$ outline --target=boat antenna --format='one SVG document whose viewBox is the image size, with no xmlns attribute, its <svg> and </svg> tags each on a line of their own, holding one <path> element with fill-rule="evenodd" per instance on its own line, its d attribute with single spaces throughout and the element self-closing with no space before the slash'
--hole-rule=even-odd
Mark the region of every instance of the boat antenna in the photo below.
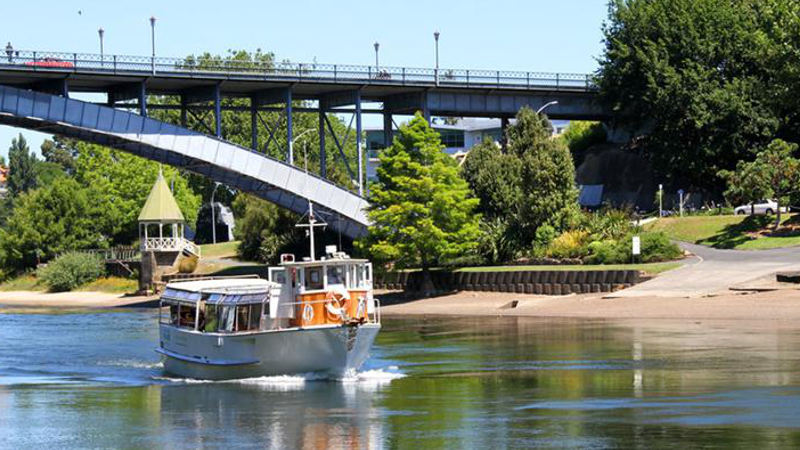
<svg viewBox="0 0 800 450">
<path fill-rule="evenodd" d="M 311 198 L 306 197 L 308 204 L 308 210 L 307 214 L 308 218 L 308 223 L 299 223 L 295 225 L 302 228 L 308 227 L 308 234 L 310 242 L 310 249 L 309 256 L 313 262 L 315 259 L 315 244 L 314 227 L 325 227 L 328 225 L 323 221 L 317 221 L 314 215 L 313 204 L 310 199 Z M 308 174 L 307 142 L 304 147 L 305 161 L 305 170 L 307 176 Z"/>
</svg>

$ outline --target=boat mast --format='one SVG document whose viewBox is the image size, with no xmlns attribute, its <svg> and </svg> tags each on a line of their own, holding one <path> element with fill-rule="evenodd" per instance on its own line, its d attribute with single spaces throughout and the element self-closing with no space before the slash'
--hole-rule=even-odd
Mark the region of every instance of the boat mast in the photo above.
<svg viewBox="0 0 800 450">
<path fill-rule="evenodd" d="M 323 227 L 327 226 L 327 223 L 323 222 L 318 223 L 314 216 L 313 208 L 313 204 L 308 197 L 307 199 L 308 205 L 308 224 L 300 223 L 296 224 L 296 227 L 308 227 L 308 231 L 310 242 L 310 250 L 309 254 L 312 261 L 315 261 L 315 246 L 314 227 Z M 308 174 L 308 168 L 307 149 L 305 155 L 305 173 Z"/>
</svg>

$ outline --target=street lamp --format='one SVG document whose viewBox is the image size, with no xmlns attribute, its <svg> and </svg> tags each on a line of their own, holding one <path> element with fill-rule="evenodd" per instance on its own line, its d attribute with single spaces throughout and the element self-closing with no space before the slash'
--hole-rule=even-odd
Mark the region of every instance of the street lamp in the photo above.
<svg viewBox="0 0 800 450">
<path fill-rule="evenodd" d="M 216 220 L 214 200 L 215 194 L 217 189 L 221 183 L 215 181 L 215 186 L 212 192 L 211 198 L 210 203 L 211 201 L 212 224 L 212 240 L 213 244 L 217 244 L 216 235 Z"/>
<path fill-rule="evenodd" d="M 5 46 L 5 51 L 7 55 L 8 59 L 8 62 L 11 63 L 13 62 L 13 48 L 10 42 L 8 42 L 6 48 Z"/>
<path fill-rule="evenodd" d="M 149 18 L 151 26 L 151 48 L 152 52 L 151 61 L 151 69 L 153 74 L 155 74 L 155 27 L 156 19 L 153 15 Z"/>
<path fill-rule="evenodd" d="M 435 82 L 436 86 L 439 86 L 439 40 L 440 34 L 439 30 L 434 32 L 435 44 Z"/>
<path fill-rule="evenodd" d="M 101 26 L 98 30 L 98 31 L 100 46 L 101 65 L 101 67 L 104 61 L 104 47 L 103 42 L 104 34 L 104 30 Z"/>
<path fill-rule="evenodd" d="M 544 110 L 551 106 L 557 105 L 560 102 L 556 101 L 552 101 L 547 103 L 541 107 L 536 111 L 537 114 L 541 114 Z"/>
<path fill-rule="evenodd" d="M 313 128 L 310 128 L 292 139 L 288 144 L 289 150 L 289 162 L 292 166 L 294 163 L 294 154 L 293 152 L 294 144 L 298 139 L 306 134 L 310 133 L 308 132 L 317 131 Z"/>
<path fill-rule="evenodd" d="M 376 74 L 376 78 L 379 72 L 379 50 L 380 44 L 377 42 L 374 43 L 375 55 Z"/>
</svg>

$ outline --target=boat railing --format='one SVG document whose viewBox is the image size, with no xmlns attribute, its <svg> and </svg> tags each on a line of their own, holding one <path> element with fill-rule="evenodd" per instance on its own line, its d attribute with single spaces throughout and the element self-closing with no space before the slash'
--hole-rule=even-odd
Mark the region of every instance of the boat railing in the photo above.
<svg viewBox="0 0 800 450">
<path fill-rule="evenodd" d="M 280 302 L 280 306 L 295 306 L 300 305 L 313 304 L 328 303 L 331 299 L 323 299 L 319 300 L 310 300 L 298 302 L 292 302 L 286 303 Z M 380 306 L 380 301 L 376 298 L 372 298 L 375 303 L 375 310 L 372 315 L 372 319 L 369 323 L 381 323 Z"/>
</svg>

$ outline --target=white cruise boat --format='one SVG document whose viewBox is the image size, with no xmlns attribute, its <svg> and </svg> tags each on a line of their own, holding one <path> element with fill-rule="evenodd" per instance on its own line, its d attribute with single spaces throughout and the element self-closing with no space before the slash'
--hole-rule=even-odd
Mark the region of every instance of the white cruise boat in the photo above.
<svg viewBox="0 0 800 450">
<path fill-rule="evenodd" d="M 160 343 L 156 351 L 163 355 L 165 372 L 184 378 L 219 380 L 290 374 L 316 373 L 332 377 L 341 377 L 359 368 L 364 362 L 381 326 L 379 302 L 372 296 L 372 266 L 367 260 L 351 259 L 329 247 L 327 256 L 317 260 L 310 258 L 295 262 L 293 255 L 283 255 L 281 266 L 269 268 L 269 279 L 250 278 L 205 279 L 168 283 L 161 297 Z"/>
</svg>

